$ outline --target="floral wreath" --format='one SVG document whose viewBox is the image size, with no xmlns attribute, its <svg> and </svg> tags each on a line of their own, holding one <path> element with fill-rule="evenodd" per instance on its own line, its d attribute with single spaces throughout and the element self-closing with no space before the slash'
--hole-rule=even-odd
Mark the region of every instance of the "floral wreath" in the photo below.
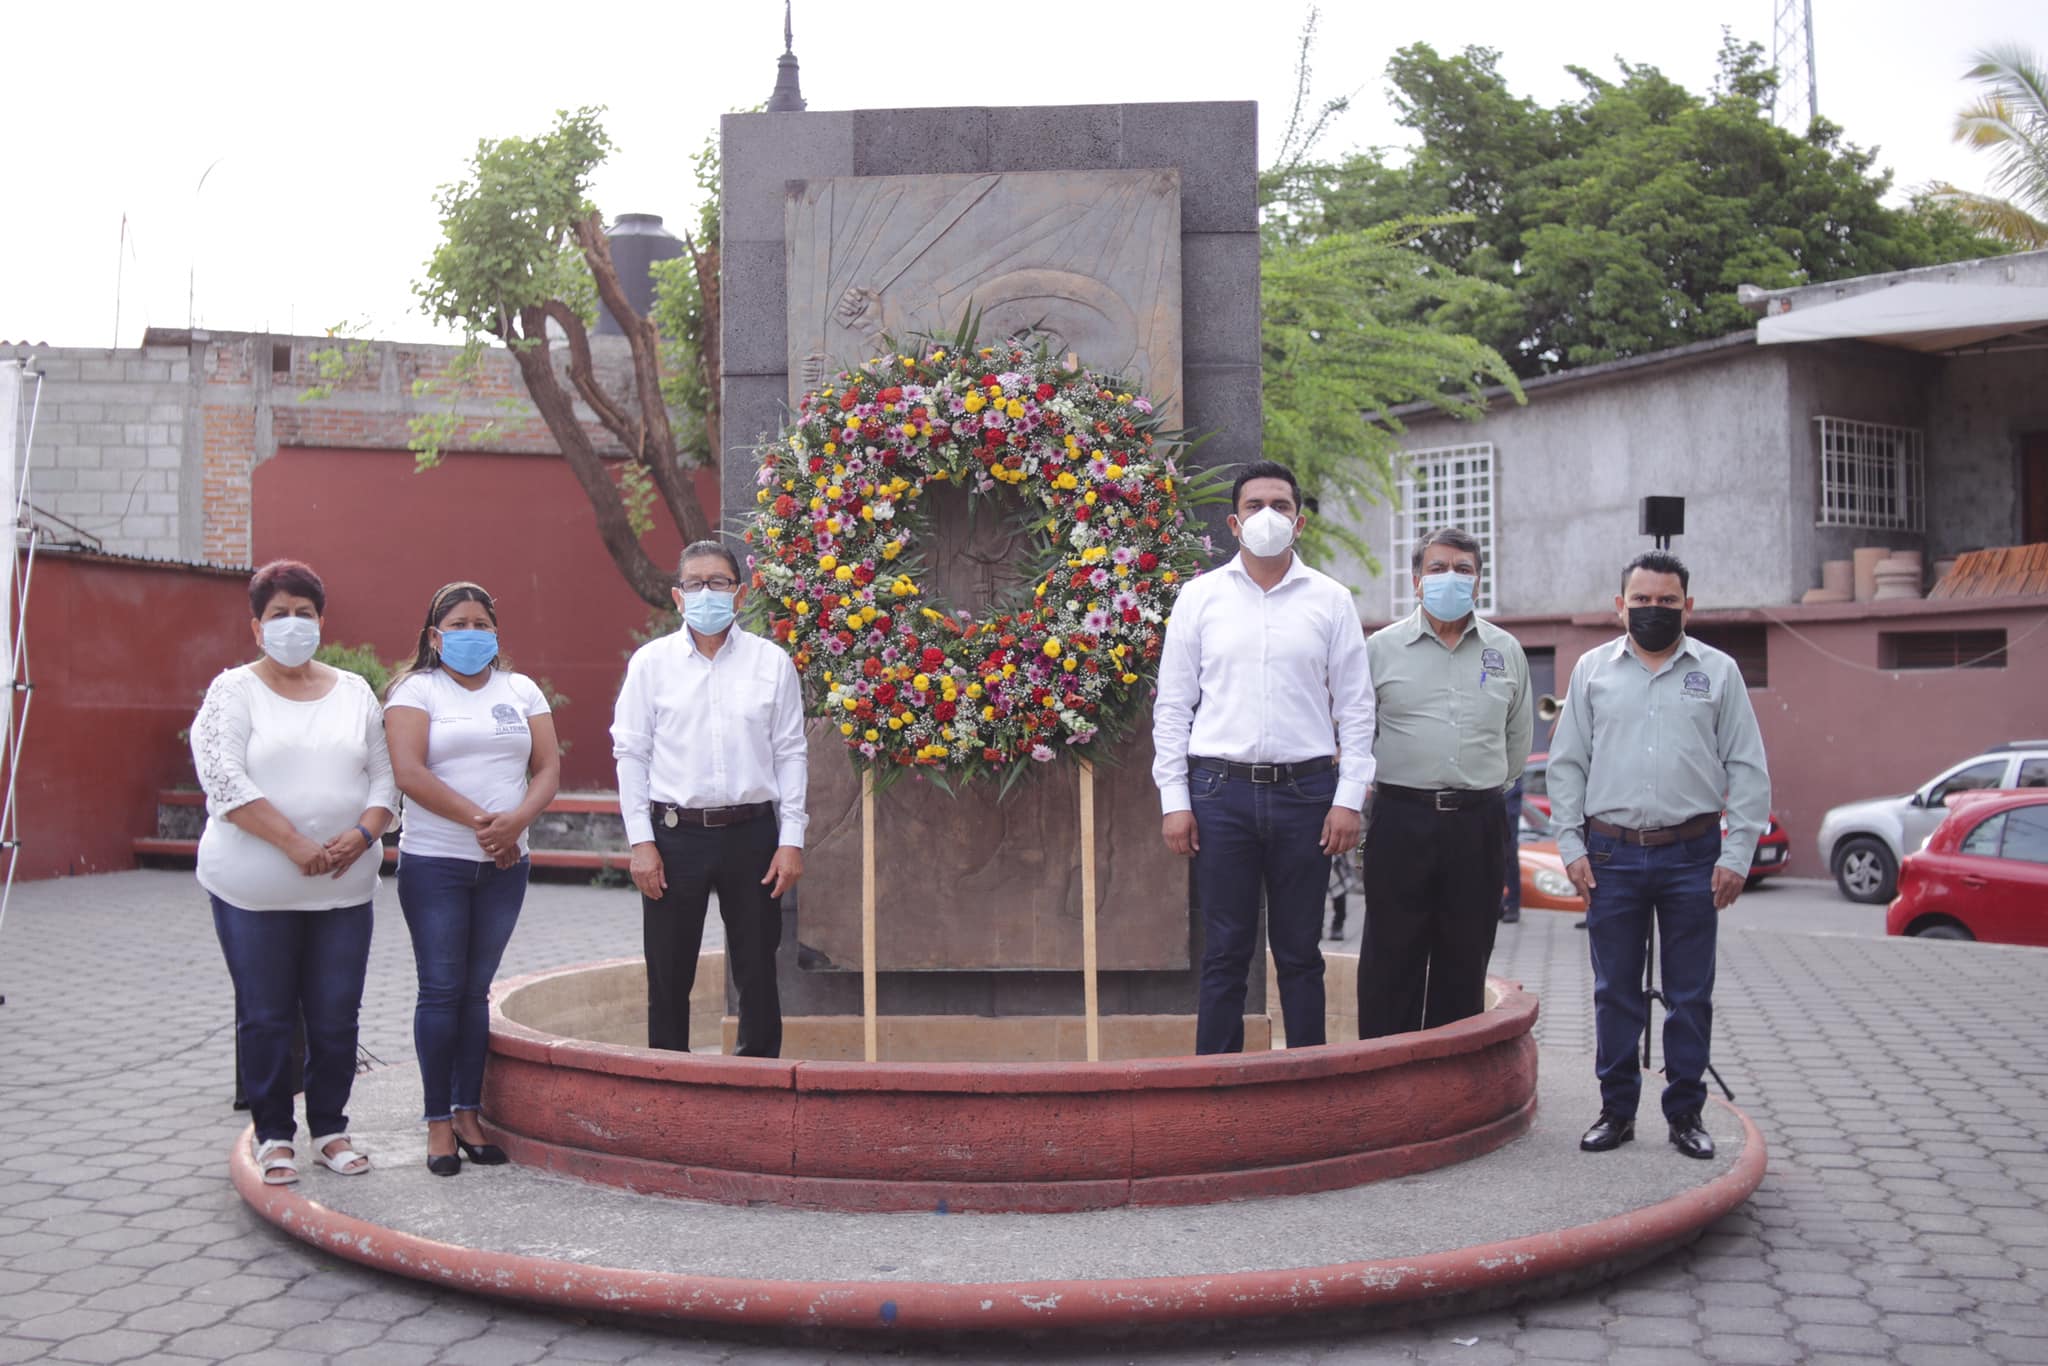
<svg viewBox="0 0 2048 1366">
<path fill-rule="evenodd" d="M 859 765 L 886 776 L 915 769 L 941 784 L 1000 774 L 1006 791 L 1020 774 L 1068 749 L 1082 756 L 1128 729 L 1155 676 L 1167 618 L 1180 584 L 1202 568 L 1210 547 L 1189 509 L 1217 497 L 1213 475 L 1183 475 L 1170 454 L 1182 445 L 1148 402 L 1116 379 L 1013 346 L 975 348 L 966 327 L 955 345 L 881 357 L 802 399 L 789 426 L 761 452 L 756 509 L 748 528 L 755 613 L 800 670 L 809 712 L 834 724 Z M 919 500 L 932 481 L 958 484 L 977 496 L 1008 488 L 1019 495 L 1039 562 L 1031 599 L 984 619 L 926 603 L 918 576 L 930 527 Z"/>
</svg>

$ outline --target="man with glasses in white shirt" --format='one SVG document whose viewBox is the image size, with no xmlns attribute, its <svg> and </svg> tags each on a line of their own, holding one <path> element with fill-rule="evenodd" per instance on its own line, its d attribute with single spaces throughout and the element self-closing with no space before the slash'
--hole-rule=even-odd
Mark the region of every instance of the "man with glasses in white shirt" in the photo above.
<svg viewBox="0 0 2048 1366">
<path fill-rule="evenodd" d="M 792 661 L 778 646 L 734 624 L 747 590 L 734 554 L 717 541 L 700 541 L 684 549 L 674 599 L 684 618 L 683 628 L 640 647 L 630 661 L 611 725 L 622 815 L 631 847 L 630 874 L 642 897 L 650 1048 L 689 1051 L 690 999 L 710 893 L 716 892 L 738 1001 L 737 1055 L 778 1057 L 783 1031 L 774 959 L 781 940 L 780 898 L 801 878 L 806 824 L 807 759 L 799 681 Z"/>
<path fill-rule="evenodd" d="M 1186 584 L 1174 607 L 1163 646 L 1154 716 L 1155 780 L 1162 796 L 1164 841 L 1176 853 L 1190 857 L 1204 934 L 1197 1029 L 1198 1054 L 1243 1051 L 1243 1017 L 1263 891 L 1288 1047 L 1325 1043 L 1325 998 L 1320 937 L 1331 857 L 1357 845 L 1365 794 L 1372 777 L 1373 693 L 1363 633 L 1348 589 L 1305 565 L 1291 547 L 1304 524 L 1298 482 L 1285 466 L 1262 460 L 1246 467 L 1235 480 L 1229 527 L 1242 546 L 1239 556 Z"/>
</svg>

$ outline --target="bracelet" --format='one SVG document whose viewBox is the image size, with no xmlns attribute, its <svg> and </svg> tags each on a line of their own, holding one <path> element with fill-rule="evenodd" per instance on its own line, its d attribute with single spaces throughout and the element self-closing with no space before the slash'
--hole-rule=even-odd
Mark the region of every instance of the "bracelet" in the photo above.
<svg viewBox="0 0 2048 1366">
<path fill-rule="evenodd" d="M 379 844 L 378 837 L 373 835 L 364 825 L 359 822 L 353 826 L 363 837 L 367 848 Z"/>
</svg>

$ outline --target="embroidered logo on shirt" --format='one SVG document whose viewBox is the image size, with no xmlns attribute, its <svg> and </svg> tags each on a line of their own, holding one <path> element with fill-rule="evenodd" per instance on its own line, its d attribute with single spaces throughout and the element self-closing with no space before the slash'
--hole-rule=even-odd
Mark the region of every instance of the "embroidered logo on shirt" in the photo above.
<svg viewBox="0 0 2048 1366">
<path fill-rule="evenodd" d="M 1684 696 L 1703 699 L 1711 696 L 1711 685 L 1708 675 L 1701 671 L 1691 671 L 1686 674 L 1682 684 Z"/>
<path fill-rule="evenodd" d="M 524 718 L 514 706 L 500 702 L 492 707 L 491 714 L 496 726 L 496 733 L 501 735 L 522 732 L 528 729 Z"/>
<path fill-rule="evenodd" d="M 1491 648 L 1482 649 L 1482 668 L 1489 673 L 1505 673 L 1505 664 L 1503 655 L 1499 650 Z"/>
</svg>

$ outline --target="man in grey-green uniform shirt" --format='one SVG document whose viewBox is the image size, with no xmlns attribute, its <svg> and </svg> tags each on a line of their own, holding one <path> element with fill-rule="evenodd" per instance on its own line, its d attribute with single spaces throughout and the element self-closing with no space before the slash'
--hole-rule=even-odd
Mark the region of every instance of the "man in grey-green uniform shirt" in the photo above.
<svg viewBox="0 0 2048 1366">
<path fill-rule="evenodd" d="M 1498 925 L 1509 838 L 1504 794 L 1527 762 L 1533 723 L 1527 663 L 1518 641 L 1473 611 L 1482 558 L 1479 541 L 1459 528 L 1442 528 L 1426 536 L 1410 561 L 1420 605 L 1413 614 L 1378 631 L 1366 643 L 1375 698 L 1374 786 L 1363 868 L 1366 915 L 1357 980 L 1360 1038 L 1371 1038 L 1436 1026 L 1477 1014 L 1484 1008 L 1485 973 Z"/>
<path fill-rule="evenodd" d="M 1587 924 L 1595 979 L 1596 1067 L 1602 1091 L 1602 1114 L 1580 1143 L 1586 1151 L 1608 1151 L 1631 1139 L 1642 1079 L 1634 1048 L 1647 1020 L 1644 966 L 1652 916 L 1661 935 L 1666 1075 L 1662 1104 L 1672 1144 L 1687 1156 L 1710 1159 L 1715 1148 L 1702 1120 L 1711 1027 L 1717 917 L 1740 894 L 1769 811 L 1769 780 L 1759 727 L 1738 667 L 1730 657 L 1683 634 L 1692 606 L 1686 567 L 1666 550 L 1640 554 L 1625 568 L 1616 607 L 1628 629 L 1625 637 L 1587 652 L 1573 670 L 1549 756 L 1547 779 L 1560 852 L 1574 885 L 1588 898 Z"/>
</svg>

